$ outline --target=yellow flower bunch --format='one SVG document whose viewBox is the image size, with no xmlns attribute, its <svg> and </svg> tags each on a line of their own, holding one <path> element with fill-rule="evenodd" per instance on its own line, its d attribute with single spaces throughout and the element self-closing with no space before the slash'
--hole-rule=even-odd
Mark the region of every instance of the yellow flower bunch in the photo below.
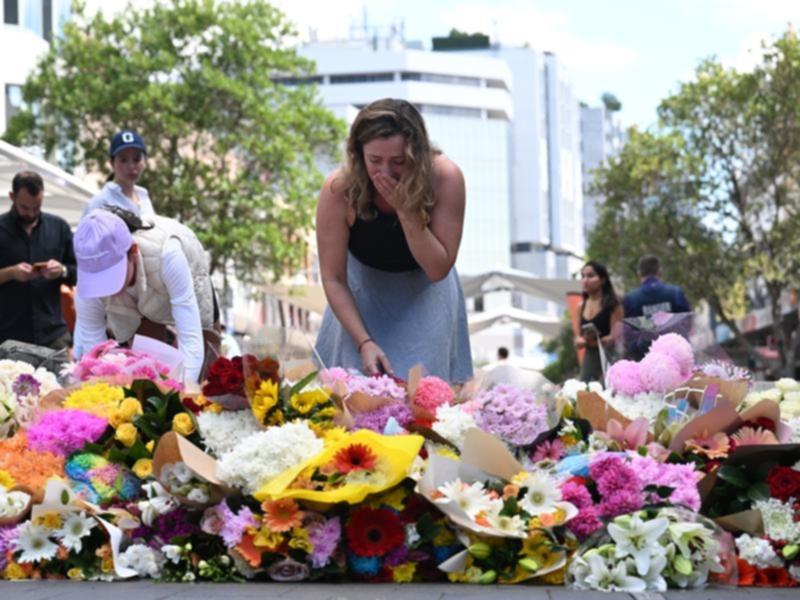
<svg viewBox="0 0 800 600">
<path fill-rule="evenodd" d="M 404 583 L 413 581 L 416 565 L 415 563 L 407 562 L 409 563 L 404 563 L 393 568 L 392 573 L 393 582 Z"/>
<path fill-rule="evenodd" d="M 178 413 L 173 417 L 172 426 L 172 430 L 184 436 L 190 436 L 196 429 L 195 422 L 189 414 L 185 413 Z"/>
<path fill-rule="evenodd" d="M 117 408 L 124 398 L 123 388 L 118 386 L 113 386 L 103 382 L 84 385 L 70 394 L 64 402 L 63 408 L 81 410 L 105 418 L 110 418 L 112 414 Z"/>
<path fill-rule="evenodd" d="M 138 430 L 133 424 L 125 422 L 127 423 L 121 423 L 117 428 L 115 434 L 115 439 L 121 443 L 126 447 L 130 448 L 135 443 L 138 436 Z"/>
<path fill-rule="evenodd" d="M 124 424 L 130 424 L 136 416 L 143 414 L 143 410 L 140 402 L 133 398 L 127 398 L 121 402 L 118 408 L 112 412 L 108 419 L 112 427 L 117 428 Z"/>
<path fill-rule="evenodd" d="M 12 488 L 16 485 L 16 482 L 12 475 L 6 470 L 0 469 L 0 486 L 8 490 Z"/>
<path fill-rule="evenodd" d="M 291 538 L 288 544 L 290 548 L 299 549 L 304 551 L 310 554 L 313 550 L 313 545 L 310 541 L 308 531 L 301 527 L 294 527 L 291 532 Z"/>
<path fill-rule="evenodd" d="M 259 386 L 254 392 L 252 400 L 251 409 L 254 415 L 259 422 L 264 423 L 268 413 L 278 404 L 278 399 L 279 389 L 278 384 L 268 379 L 261 382 Z"/>
<path fill-rule="evenodd" d="M 144 458 L 139 458 L 136 462 L 132 468 L 132 470 L 137 477 L 142 480 L 146 479 L 152 475 L 153 469 L 153 464 L 152 459 Z"/>
</svg>

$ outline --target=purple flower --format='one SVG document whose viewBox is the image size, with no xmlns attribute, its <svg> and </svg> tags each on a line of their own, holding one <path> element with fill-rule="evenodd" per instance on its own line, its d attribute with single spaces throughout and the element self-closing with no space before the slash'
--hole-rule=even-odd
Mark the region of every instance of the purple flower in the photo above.
<svg viewBox="0 0 800 600">
<path fill-rule="evenodd" d="M 382 375 L 378 377 L 363 377 L 353 376 L 347 382 L 347 390 L 349 394 L 358 391 L 371 396 L 390 398 L 401 402 L 405 400 L 406 395 L 404 390 L 390 377 L 386 375 Z"/>
<path fill-rule="evenodd" d="M 15 380 L 12 385 L 12 391 L 18 398 L 34 396 L 35 397 L 39 395 L 41 387 L 39 382 L 33 375 L 27 374 L 20 374 Z"/>
<path fill-rule="evenodd" d="M 313 547 L 313 549 L 310 555 L 311 563 L 314 568 L 320 568 L 327 565 L 341 538 L 341 524 L 338 516 L 327 520 L 323 523 L 311 525 L 308 529 L 309 539 Z"/>
<path fill-rule="evenodd" d="M 88 443 L 96 442 L 103 434 L 107 427 L 107 420 L 98 416 L 79 410 L 58 410 L 45 413 L 28 429 L 27 435 L 30 448 L 37 451 L 45 451 L 65 457 L 81 449 Z"/>
<path fill-rule="evenodd" d="M 199 529 L 195 524 L 188 511 L 184 507 L 180 507 L 170 512 L 155 518 L 153 530 L 156 536 L 166 544 L 170 543 L 174 538 L 179 537 L 189 536 L 197 533 Z"/>
<path fill-rule="evenodd" d="M 221 524 L 219 534 L 222 538 L 225 545 L 230 549 L 240 543 L 243 535 L 248 528 L 257 524 L 257 521 L 250 509 L 245 506 L 238 513 L 234 513 L 228 506 L 225 500 L 218 507 Z"/>
<path fill-rule="evenodd" d="M 485 431 L 501 438 L 508 443 L 519 446 L 531 444 L 540 434 L 548 429 L 546 408 L 536 402 L 535 396 L 532 392 L 507 385 L 498 385 L 490 390 L 483 392 L 476 398 L 478 409 L 475 414 L 475 419 L 478 426 Z"/>
<path fill-rule="evenodd" d="M 7 561 L 8 551 L 16 549 L 16 544 L 19 533 L 19 525 L 13 525 L 15 526 L 4 527 L 0 527 L 0 572 L 6 569 Z"/>
<path fill-rule="evenodd" d="M 391 550 L 391 551 L 384 556 L 384 565 L 389 566 L 397 566 L 407 561 L 409 556 L 408 548 L 404 545 L 399 545 Z"/>
<path fill-rule="evenodd" d="M 309 575 L 310 571 L 307 565 L 296 561 L 290 558 L 286 558 L 273 564 L 267 569 L 267 573 L 274 581 L 285 582 L 293 582 L 305 580 Z"/>
<path fill-rule="evenodd" d="M 383 406 L 375 410 L 355 415 L 355 420 L 353 429 L 368 429 L 378 433 L 382 433 L 389 418 L 393 417 L 402 427 L 406 427 L 414 419 L 410 410 L 404 403 L 395 402 Z"/>
</svg>

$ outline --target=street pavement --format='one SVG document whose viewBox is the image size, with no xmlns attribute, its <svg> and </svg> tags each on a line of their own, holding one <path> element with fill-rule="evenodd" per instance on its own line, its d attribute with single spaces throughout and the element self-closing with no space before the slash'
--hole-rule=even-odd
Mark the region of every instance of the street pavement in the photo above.
<svg viewBox="0 0 800 600">
<path fill-rule="evenodd" d="M 665 598 L 680 600 L 741 600 L 758 598 L 784 600 L 800 598 L 800 589 L 757 588 L 711 589 L 701 591 L 635 594 L 606 594 L 568 590 L 562 587 L 453 585 L 449 584 L 287 584 L 265 583 L 229 584 L 173 584 L 142 581 L 132 582 L 100 583 L 57 581 L 24 581 L 20 582 L 0 582 L 0 600 L 188 600 L 192 599 L 217 600 L 417 600 L 477 600 L 481 599 L 502 600 L 594 600 L 611 597 L 645 600 L 658 600 Z"/>
</svg>

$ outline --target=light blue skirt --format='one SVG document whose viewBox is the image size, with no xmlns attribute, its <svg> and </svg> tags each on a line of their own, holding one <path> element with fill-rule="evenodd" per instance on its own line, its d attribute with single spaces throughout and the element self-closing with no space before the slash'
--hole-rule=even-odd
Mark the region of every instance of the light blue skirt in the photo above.
<svg viewBox="0 0 800 600">
<path fill-rule="evenodd" d="M 455 268 L 441 281 L 431 282 L 421 269 L 397 273 L 378 270 L 365 265 L 348 253 L 348 283 L 363 321 L 370 335 L 386 354 L 397 376 L 406 380 L 410 368 L 418 364 L 422 364 L 424 374 L 433 375 L 452 383 L 463 383 L 473 376 L 469 335 L 463 291 Z M 328 306 L 317 339 L 316 349 L 326 368 L 336 366 L 361 370 L 361 359 L 354 342 Z"/>
</svg>

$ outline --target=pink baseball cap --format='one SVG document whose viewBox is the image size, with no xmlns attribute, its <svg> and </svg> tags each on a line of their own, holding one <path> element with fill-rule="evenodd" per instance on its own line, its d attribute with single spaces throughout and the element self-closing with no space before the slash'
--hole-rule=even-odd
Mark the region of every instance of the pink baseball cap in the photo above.
<svg viewBox="0 0 800 600">
<path fill-rule="evenodd" d="M 121 218 L 104 209 L 95 209 L 80 221 L 73 238 L 73 244 L 77 265 L 77 295 L 83 298 L 98 298 L 111 296 L 120 292 L 124 285 L 127 272 L 127 254 L 134 242 L 126 224 Z"/>
</svg>

